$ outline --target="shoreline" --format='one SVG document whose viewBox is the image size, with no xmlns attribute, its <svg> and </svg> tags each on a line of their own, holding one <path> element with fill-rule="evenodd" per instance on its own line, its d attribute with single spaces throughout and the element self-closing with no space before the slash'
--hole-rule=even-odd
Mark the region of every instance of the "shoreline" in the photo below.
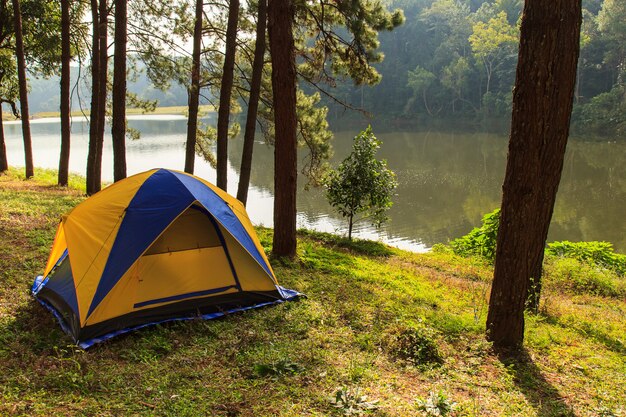
<svg viewBox="0 0 626 417">
<path fill-rule="evenodd" d="M 129 108 L 125 111 L 127 116 L 179 116 L 187 118 L 188 106 L 165 106 L 163 107 L 158 107 L 153 111 L 147 112 L 140 108 Z M 32 122 L 38 120 L 60 118 L 60 112 L 39 112 L 31 115 L 29 120 Z M 89 115 L 89 111 L 75 110 L 71 112 L 71 117 L 74 118 L 80 117 L 81 118 L 88 119 Z M 21 120 L 12 116 L 11 113 L 3 112 L 2 122 L 21 122 Z M 201 116 L 211 112 L 215 111 L 214 107 L 210 105 L 201 105 L 199 108 L 199 113 Z"/>
</svg>

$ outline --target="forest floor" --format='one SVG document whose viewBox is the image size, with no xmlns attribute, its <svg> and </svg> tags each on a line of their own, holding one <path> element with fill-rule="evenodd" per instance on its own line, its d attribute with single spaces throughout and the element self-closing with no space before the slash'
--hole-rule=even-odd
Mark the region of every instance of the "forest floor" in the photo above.
<svg viewBox="0 0 626 417">
<path fill-rule="evenodd" d="M 219 320 L 182 322 L 151 327 L 110 340 L 87 351 L 75 347 L 50 314 L 28 294 L 34 277 L 43 270 L 59 217 L 85 198 L 76 177 L 71 188 L 54 187 L 55 173 L 37 169 L 37 178 L 25 181 L 15 169 L 6 174 L 0 176 L 0 415 L 125 416 L 309 416 L 346 415 L 351 411 L 373 416 L 420 416 L 416 403 L 434 393 L 455 404 L 454 416 L 626 416 L 626 300 L 623 281 L 615 283 L 618 293 L 600 297 L 596 291 L 570 291 L 555 278 L 559 268 L 548 267 L 540 315 L 527 315 L 524 350 L 513 355 L 496 355 L 484 336 L 491 267 L 480 262 L 446 253 L 414 254 L 368 241 L 351 241 L 331 235 L 300 231 L 297 260 L 271 260 L 280 284 L 307 294 L 305 299 L 237 314 Z M 270 248 L 272 230 L 261 228 L 257 231 L 266 251 Z M 338 389 L 346 401 L 332 404 Z"/>
</svg>

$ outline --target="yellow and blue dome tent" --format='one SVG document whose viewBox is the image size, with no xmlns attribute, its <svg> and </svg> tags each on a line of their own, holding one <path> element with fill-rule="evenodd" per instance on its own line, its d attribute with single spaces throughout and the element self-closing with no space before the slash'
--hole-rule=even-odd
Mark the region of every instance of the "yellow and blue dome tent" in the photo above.
<svg viewBox="0 0 626 417">
<path fill-rule="evenodd" d="M 36 278 L 32 288 L 33 296 L 56 316 L 63 329 L 83 348 L 138 328 L 167 321 L 199 318 L 212 319 L 231 313 L 295 299 L 300 293 L 280 287 L 242 203 L 203 179 L 181 172 L 164 169 L 155 169 L 118 181 L 82 202 L 61 219 L 44 273 Z"/>
</svg>

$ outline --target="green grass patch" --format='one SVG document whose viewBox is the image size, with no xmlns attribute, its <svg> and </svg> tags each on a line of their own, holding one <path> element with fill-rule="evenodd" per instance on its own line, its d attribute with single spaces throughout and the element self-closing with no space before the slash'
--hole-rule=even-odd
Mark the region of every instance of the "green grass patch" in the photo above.
<svg viewBox="0 0 626 417">
<path fill-rule="evenodd" d="M 25 181 L 17 169 L 0 176 L 0 415 L 83 416 L 95 415 L 172 416 L 339 416 L 351 409 L 370 416 L 418 416 L 426 403 L 455 404 L 452 416 L 510 416 L 624 415 L 623 388 L 626 384 L 626 354 L 624 347 L 626 305 L 621 288 L 577 265 L 554 258 L 548 269 L 541 314 L 527 317 L 525 353 L 513 360 L 496 357 L 483 335 L 491 268 L 486 262 L 463 258 L 445 250 L 426 254 L 409 253 L 369 241 L 351 241 L 327 234 L 299 230 L 298 256 L 295 260 L 270 259 L 280 283 L 308 295 L 302 300 L 228 316 L 221 320 L 180 322 L 154 326 L 116 338 L 85 352 L 74 347 L 50 314 L 31 298 L 28 291 L 35 275 L 42 273 L 59 217 L 85 198 L 82 189 L 56 187 L 54 171 L 37 170 L 35 179 Z M 271 250 L 272 229 L 258 228 L 261 245 Z"/>
</svg>

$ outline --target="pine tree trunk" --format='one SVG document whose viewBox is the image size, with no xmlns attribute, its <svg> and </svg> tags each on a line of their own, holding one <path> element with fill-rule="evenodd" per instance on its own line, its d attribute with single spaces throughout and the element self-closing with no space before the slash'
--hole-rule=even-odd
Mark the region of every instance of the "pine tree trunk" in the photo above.
<svg viewBox="0 0 626 417">
<path fill-rule="evenodd" d="M 227 187 L 228 147 L 228 133 L 230 109 L 233 81 L 234 64 L 236 49 L 239 8 L 239 0 L 229 0 L 229 13 L 227 26 L 225 58 L 224 62 L 220 92 L 220 99 L 218 112 L 217 131 L 217 186 L 226 191 Z"/>
<path fill-rule="evenodd" d="M 61 134 L 61 144 L 58 175 L 58 185 L 63 186 L 68 186 L 71 133 L 70 106 L 70 62 L 71 58 L 70 29 L 70 0 L 61 0 L 61 44 L 62 50 L 61 59 L 60 102 Z"/>
<path fill-rule="evenodd" d="M 496 348 L 516 348 L 522 345 L 524 333 L 524 311 L 530 279 L 535 270 L 544 248 L 561 174 L 569 130 L 569 123 L 573 102 L 579 46 L 581 18 L 581 1 L 557 0 L 526 0 L 522 18 L 519 56 L 513 100 L 513 107 L 508 158 L 503 190 L 503 197 L 497 243 L 494 277 L 487 320 L 487 335 Z"/>
<path fill-rule="evenodd" d="M 95 175 L 95 192 L 101 191 L 102 158 L 104 139 L 106 115 L 107 94 L 108 72 L 108 7 L 107 0 L 100 0 L 99 9 L 99 23 L 100 21 L 99 37 L 100 41 L 99 46 L 99 60 L 100 66 L 98 87 L 99 89 L 100 101 L 97 131 L 97 154 L 95 168 L 94 167 Z"/>
<path fill-rule="evenodd" d="M 25 175 L 27 179 L 34 176 L 34 172 L 31 133 L 30 129 L 29 112 L 27 90 L 27 84 L 22 27 L 22 21 L 20 4 L 19 0 L 13 0 L 15 33 L 15 42 L 19 87 L 22 127 L 23 138 L 25 158 Z"/>
<path fill-rule="evenodd" d="M 126 135 L 126 54 L 127 32 L 127 0 L 115 0 L 115 27 L 114 68 L 114 72 L 112 98 L 112 135 L 114 167 L 114 182 L 126 178 L 127 174 L 125 141 Z"/>
<path fill-rule="evenodd" d="M 3 127 L 2 112 L 2 101 L 0 101 L 0 174 L 8 170 L 8 163 L 6 149 L 4 131 Z"/>
<path fill-rule="evenodd" d="M 255 133 L 263 70 L 265 51 L 265 37 L 267 17 L 267 0 L 258 0 L 258 15 L 254 56 L 251 82 L 247 113 L 241 164 L 237 194 L 237 198 L 245 205 L 247 201 L 250 180 Z"/>
<path fill-rule="evenodd" d="M 275 163 L 274 182 L 274 222 L 273 251 L 275 255 L 293 257 L 296 253 L 296 202 L 297 180 L 296 103 L 296 85 L 295 50 L 293 34 L 294 6 L 293 0 L 269 0 L 268 7 L 268 25 L 272 66 L 272 79 L 275 126 L 275 144 L 274 159 Z"/>
<path fill-rule="evenodd" d="M 100 55 L 99 51 L 100 41 L 100 26 L 98 23 L 98 0 L 91 0 L 92 28 L 91 82 L 92 80 L 91 93 L 90 122 L 89 125 L 89 138 L 87 164 L 86 175 L 86 191 L 89 196 L 98 192 L 96 184 L 96 160 L 98 156 L 98 118 L 100 114 L 99 108 L 101 99 L 98 85 L 100 77 Z"/>
<path fill-rule="evenodd" d="M 197 134 L 198 113 L 199 103 L 200 77 L 200 59 L 202 31 L 203 7 L 203 0 L 196 0 L 195 11 L 195 21 L 193 39 L 192 64 L 191 75 L 191 83 L 189 91 L 189 101 L 186 148 L 185 159 L 185 172 L 192 174 L 194 173 L 195 158 L 195 150 Z"/>
</svg>

